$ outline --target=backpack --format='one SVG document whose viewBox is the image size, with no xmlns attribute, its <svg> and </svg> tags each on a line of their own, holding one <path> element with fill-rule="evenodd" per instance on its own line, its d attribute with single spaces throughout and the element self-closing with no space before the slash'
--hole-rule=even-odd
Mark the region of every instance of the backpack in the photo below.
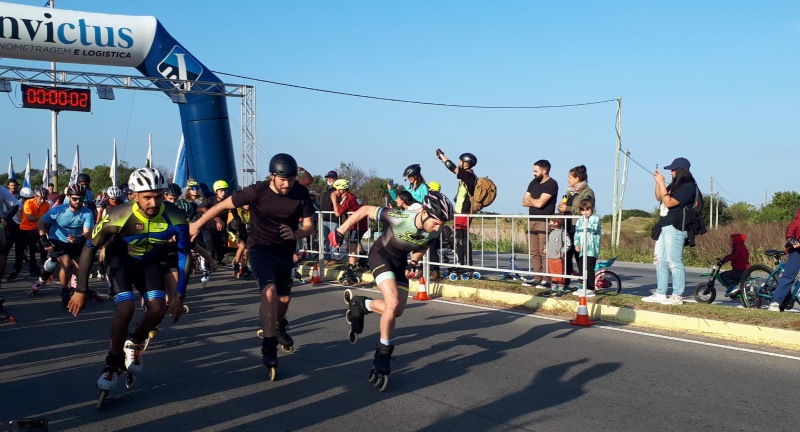
<svg viewBox="0 0 800 432">
<path fill-rule="evenodd" d="M 492 204 L 496 197 L 497 192 L 497 188 L 494 182 L 487 177 L 479 177 L 476 181 L 474 192 L 473 194 L 466 193 L 470 196 L 471 213 L 475 213 Z"/>
<path fill-rule="evenodd" d="M 687 232 L 687 238 L 685 239 L 684 246 L 695 247 L 695 240 L 696 236 L 705 234 L 707 230 L 705 223 L 702 217 L 702 211 L 704 207 L 704 202 L 702 193 L 695 183 L 695 198 L 693 202 L 687 205 L 682 208 L 682 215 L 679 227 L 676 222 L 675 228 L 682 230 Z"/>
</svg>

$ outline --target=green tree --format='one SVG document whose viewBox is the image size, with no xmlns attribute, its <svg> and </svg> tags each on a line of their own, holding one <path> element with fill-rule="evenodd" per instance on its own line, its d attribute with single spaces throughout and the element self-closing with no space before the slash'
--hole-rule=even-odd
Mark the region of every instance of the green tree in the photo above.
<svg viewBox="0 0 800 432">
<path fill-rule="evenodd" d="M 732 223 L 744 223 L 751 219 L 757 212 L 756 208 L 752 205 L 748 203 L 744 202 L 738 202 L 733 204 L 729 207 L 725 209 L 723 213 L 729 218 Z"/>
<path fill-rule="evenodd" d="M 751 219 L 752 222 L 760 223 L 771 222 L 788 222 L 793 218 L 800 204 L 800 194 L 793 191 L 786 191 L 782 192 L 776 192 L 773 196 L 771 202 L 764 206 L 761 211 L 757 212 Z"/>
</svg>

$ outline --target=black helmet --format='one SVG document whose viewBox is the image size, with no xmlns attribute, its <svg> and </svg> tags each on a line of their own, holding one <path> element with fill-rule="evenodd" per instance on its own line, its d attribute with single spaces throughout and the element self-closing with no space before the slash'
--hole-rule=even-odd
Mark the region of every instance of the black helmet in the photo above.
<svg viewBox="0 0 800 432">
<path fill-rule="evenodd" d="M 447 197 L 439 192 L 431 191 L 423 199 L 422 207 L 428 214 L 428 215 L 441 221 L 445 222 L 452 220 L 454 211 L 452 204 Z"/>
<path fill-rule="evenodd" d="M 66 191 L 66 195 L 69 196 L 85 196 L 87 188 L 83 185 L 77 184 L 73 184 L 68 187 Z"/>
<path fill-rule="evenodd" d="M 90 183 L 90 177 L 89 175 L 84 173 L 80 173 L 77 177 L 77 182 L 83 182 Z"/>
<path fill-rule="evenodd" d="M 172 196 L 176 197 L 180 197 L 182 194 L 182 190 L 180 186 L 178 184 L 174 183 L 170 183 L 167 187 L 165 193 Z"/>
<path fill-rule="evenodd" d="M 469 163 L 471 168 L 477 164 L 477 158 L 474 154 L 470 153 L 467 152 L 460 155 L 459 159 L 462 161 Z"/>
<path fill-rule="evenodd" d="M 414 176 L 419 176 L 421 172 L 421 168 L 419 164 L 412 164 L 405 168 L 403 175 L 403 177 Z"/>
<path fill-rule="evenodd" d="M 298 172 L 298 166 L 296 160 L 290 155 L 283 153 L 279 153 L 272 157 L 269 164 L 269 172 L 279 177 L 287 178 L 291 178 L 296 176 Z"/>
</svg>

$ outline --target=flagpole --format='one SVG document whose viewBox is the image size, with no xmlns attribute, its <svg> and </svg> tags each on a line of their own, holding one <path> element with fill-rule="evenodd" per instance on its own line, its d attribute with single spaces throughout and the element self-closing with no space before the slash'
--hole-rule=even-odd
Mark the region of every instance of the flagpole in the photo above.
<svg viewBox="0 0 800 432">
<path fill-rule="evenodd" d="M 58 141 L 58 115 L 59 111 L 55 110 L 51 110 L 51 131 L 52 161 L 52 165 L 56 171 L 54 178 L 54 190 L 58 191 Z M 53 86 L 56 86 L 56 62 L 51 62 Z M 54 0 L 48 0 L 49 6 L 52 10 L 55 8 Z"/>
</svg>

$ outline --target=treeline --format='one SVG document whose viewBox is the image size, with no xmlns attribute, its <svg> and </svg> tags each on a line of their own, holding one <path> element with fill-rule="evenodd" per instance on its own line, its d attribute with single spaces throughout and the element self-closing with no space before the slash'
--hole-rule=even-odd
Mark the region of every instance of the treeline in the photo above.
<svg viewBox="0 0 800 432">
<path fill-rule="evenodd" d="M 83 168 L 82 172 L 88 174 L 91 180 L 91 189 L 96 193 L 104 191 L 112 184 L 110 173 L 110 165 L 102 164 L 91 168 Z M 126 186 L 131 173 L 141 166 L 130 166 L 127 161 L 121 161 L 117 167 L 117 186 L 121 187 Z M 59 163 L 58 176 L 58 184 L 61 191 L 68 186 L 71 169 Z M 31 169 L 31 180 L 32 186 L 37 187 L 43 186 L 42 182 L 43 172 L 41 169 Z M 172 179 L 172 171 L 163 166 L 156 166 L 157 169 L 165 175 L 168 179 Z M 0 175 L 0 184 L 6 186 L 8 179 L 8 173 L 4 173 Z M 16 172 L 17 180 L 21 186 L 23 183 L 24 170 L 20 172 Z"/>
</svg>

